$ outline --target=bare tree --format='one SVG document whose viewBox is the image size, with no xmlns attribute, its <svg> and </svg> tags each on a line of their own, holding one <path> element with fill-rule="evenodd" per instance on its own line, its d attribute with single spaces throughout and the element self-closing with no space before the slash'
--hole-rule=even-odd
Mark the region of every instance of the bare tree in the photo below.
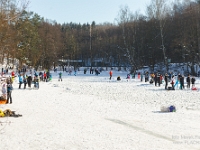
<svg viewBox="0 0 200 150">
<path fill-rule="evenodd" d="M 168 71 L 168 66 L 167 62 L 166 51 L 164 37 L 164 30 L 166 22 L 166 17 L 169 11 L 169 7 L 168 9 L 166 2 L 167 4 L 167 0 L 152 0 L 150 5 L 147 8 L 147 13 L 149 20 L 154 19 L 158 21 L 159 21 L 159 26 L 161 42 L 161 48 L 163 53 L 164 61 L 165 66 L 166 64 L 166 68 Z"/>
<path fill-rule="evenodd" d="M 117 19 L 119 26 L 122 30 L 122 35 L 124 47 L 120 48 L 120 49 L 124 51 L 124 56 L 126 56 L 129 62 L 133 68 L 131 69 L 137 69 L 137 65 L 134 58 L 135 56 L 135 47 L 136 31 L 134 26 L 136 26 L 136 23 L 132 23 L 134 22 L 134 16 L 130 10 L 129 10 L 128 6 L 124 6 L 126 7 L 120 9 L 119 16 L 119 18 Z M 137 14 L 135 18 L 137 21 Z"/>
</svg>

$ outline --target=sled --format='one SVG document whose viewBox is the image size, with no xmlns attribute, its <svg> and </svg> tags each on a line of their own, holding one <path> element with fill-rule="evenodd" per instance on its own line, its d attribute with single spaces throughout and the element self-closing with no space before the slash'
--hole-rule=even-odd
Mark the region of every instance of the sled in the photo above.
<svg viewBox="0 0 200 150">
<path fill-rule="evenodd" d="M 199 90 L 195 87 L 192 87 L 192 90 Z"/>
<path fill-rule="evenodd" d="M 176 90 L 172 87 L 168 87 L 168 90 Z"/>
<path fill-rule="evenodd" d="M 0 100 L 0 104 L 6 104 L 7 102 L 7 100 Z"/>
<path fill-rule="evenodd" d="M 161 112 L 176 112 L 176 107 L 173 105 L 169 106 L 162 106 L 160 109 Z"/>
</svg>

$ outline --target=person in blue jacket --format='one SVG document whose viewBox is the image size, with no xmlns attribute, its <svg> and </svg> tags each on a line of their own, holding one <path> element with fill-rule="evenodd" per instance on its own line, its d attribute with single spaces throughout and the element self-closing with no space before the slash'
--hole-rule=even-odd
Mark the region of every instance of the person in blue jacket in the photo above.
<svg viewBox="0 0 200 150">
<path fill-rule="evenodd" d="M 23 82 L 23 78 L 21 73 L 19 76 L 18 74 L 19 80 L 19 89 L 21 89 L 21 85 Z"/>
</svg>

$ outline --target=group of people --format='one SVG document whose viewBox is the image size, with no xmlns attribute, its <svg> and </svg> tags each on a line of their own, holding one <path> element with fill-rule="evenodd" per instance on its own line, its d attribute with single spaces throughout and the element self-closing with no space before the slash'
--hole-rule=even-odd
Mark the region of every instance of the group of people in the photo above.
<svg viewBox="0 0 200 150">
<path fill-rule="evenodd" d="M 99 75 L 100 73 L 100 71 L 101 73 L 103 69 L 101 67 L 100 69 L 96 68 L 94 70 L 91 66 L 90 70 L 90 74 L 93 74 L 95 71 L 95 75 Z M 87 68 L 84 69 L 84 74 L 86 74 Z"/>
<path fill-rule="evenodd" d="M 185 78 L 184 75 L 178 74 L 178 76 L 172 75 L 171 79 L 170 79 L 168 74 L 166 72 L 165 79 L 165 84 L 166 82 L 165 86 L 165 90 L 167 88 L 168 84 L 168 82 L 170 82 L 172 89 L 176 89 L 174 88 L 177 87 L 182 90 L 183 89 L 185 89 L 185 80 L 184 82 Z M 195 88 L 195 82 L 196 80 L 194 76 L 190 76 L 190 74 L 186 77 L 186 81 L 187 87 L 188 89 L 192 88 L 193 89 Z M 192 87 L 191 86 L 192 83 Z M 178 86 L 179 84 L 179 88 Z"/>
<path fill-rule="evenodd" d="M 22 88 L 26 89 L 26 85 L 28 84 L 28 87 L 31 88 L 32 81 L 33 79 L 30 73 L 29 75 L 24 74 L 20 74 L 19 76 L 18 74 L 19 82 L 19 89 L 21 89 L 21 85 L 24 84 L 24 87 Z M 39 78 L 35 76 L 34 78 L 36 83 L 36 78 Z"/>
<path fill-rule="evenodd" d="M 26 89 L 27 86 L 27 84 L 30 89 L 33 83 L 34 88 L 40 89 L 39 88 L 39 80 L 47 82 L 51 77 L 49 72 L 48 71 L 46 72 L 44 71 L 41 75 L 41 71 L 39 75 L 38 74 L 35 70 L 33 75 L 30 69 L 30 73 L 27 75 L 28 72 L 21 72 L 16 76 L 14 71 L 11 72 L 11 76 L 7 77 L 1 77 L 1 84 L 2 86 L 1 91 L 2 95 L 0 95 L 0 100 L 6 100 L 6 103 L 12 103 L 12 93 L 13 87 L 12 85 L 16 77 L 18 77 L 19 85 L 18 89 Z M 61 80 L 62 82 L 62 77 Z M 23 87 L 21 86 L 24 85 Z"/>
<path fill-rule="evenodd" d="M 30 89 L 33 82 L 34 88 L 38 88 L 39 90 L 39 81 L 42 81 L 47 82 L 51 80 L 52 79 L 51 75 L 49 71 L 39 72 L 39 75 L 35 70 L 33 75 L 32 71 L 29 71 L 31 72 L 27 75 L 26 73 L 22 73 L 18 75 L 19 81 L 19 89 L 21 89 L 21 85 L 24 84 L 24 87 L 22 88 L 26 89 L 26 85 L 28 84 L 28 86 Z"/>
<path fill-rule="evenodd" d="M 42 81 L 47 82 L 51 80 L 51 78 L 52 78 L 50 73 L 48 69 L 47 71 L 41 72 L 43 71 L 39 72 L 39 77 L 41 82 Z M 35 75 L 36 77 L 36 72 Z"/>
<path fill-rule="evenodd" d="M 159 73 L 154 73 L 150 74 L 151 79 L 150 80 L 151 85 L 153 83 L 156 85 L 154 86 L 159 86 L 163 83 L 165 83 L 165 90 L 170 89 L 174 90 L 175 88 L 176 87 L 181 89 L 185 89 L 185 80 L 187 84 L 187 87 L 188 89 L 191 88 L 190 84 L 191 85 L 192 83 L 192 87 L 193 89 L 195 86 L 195 82 L 196 80 L 194 76 L 187 75 L 189 76 L 186 77 L 186 81 L 184 75 L 178 74 L 177 76 L 172 73 L 165 73 L 165 75 L 163 75 Z M 146 76 L 147 75 L 148 77 L 148 73 L 146 73 L 145 76 L 145 82 L 149 81 L 148 80 Z M 170 82 L 171 86 L 169 86 L 169 84 Z"/>
</svg>

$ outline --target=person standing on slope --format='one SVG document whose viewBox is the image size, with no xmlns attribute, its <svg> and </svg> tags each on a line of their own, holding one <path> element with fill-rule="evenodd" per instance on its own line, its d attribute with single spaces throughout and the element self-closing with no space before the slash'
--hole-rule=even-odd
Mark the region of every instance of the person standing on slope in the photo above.
<svg viewBox="0 0 200 150">
<path fill-rule="evenodd" d="M 7 81 L 7 102 L 8 104 L 10 100 L 10 105 L 12 102 L 12 98 L 11 94 L 13 89 L 12 84 L 12 82 L 11 81 Z"/>
<path fill-rule="evenodd" d="M 109 73 L 110 77 L 110 81 L 111 80 L 113 72 L 112 71 L 111 69 Z"/>
<path fill-rule="evenodd" d="M 62 72 L 59 73 L 59 77 L 58 81 L 60 81 L 61 80 L 62 82 Z"/>
<path fill-rule="evenodd" d="M 187 84 L 187 88 L 190 88 L 191 78 L 190 80 L 190 75 L 188 75 L 188 77 L 186 79 Z"/>
<path fill-rule="evenodd" d="M 167 73 L 165 75 L 165 88 L 167 91 L 168 87 L 168 82 L 169 78 L 167 77 L 169 77 Z"/>
<path fill-rule="evenodd" d="M 193 89 L 195 86 L 195 81 L 196 81 L 194 76 L 193 75 L 191 79 L 192 87 Z"/>
<path fill-rule="evenodd" d="M 43 75 L 44 82 L 47 82 L 47 75 L 45 71 Z"/>
<path fill-rule="evenodd" d="M 18 77 L 19 77 L 19 89 L 21 89 L 21 85 L 23 82 L 23 78 L 21 73 Z"/>
<path fill-rule="evenodd" d="M 31 88 L 32 78 L 31 74 L 30 73 L 27 79 L 28 87 Z"/>
<path fill-rule="evenodd" d="M 26 89 L 27 79 L 27 77 L 24 73 L 23 77 L 24 89 Z"/>
</svg>

